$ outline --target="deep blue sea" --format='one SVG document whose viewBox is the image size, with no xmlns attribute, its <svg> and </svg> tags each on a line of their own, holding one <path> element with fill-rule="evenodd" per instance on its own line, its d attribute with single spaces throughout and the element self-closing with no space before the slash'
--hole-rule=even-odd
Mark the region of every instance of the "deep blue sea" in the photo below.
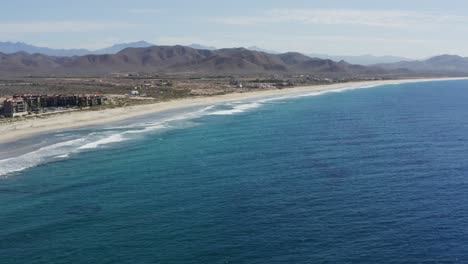
<svg viewBox="0 0 468 264">
<path fill-rule="evenodd" d="M 262 99 L 180 110 L 97 127 L 44 134 L 18 143 L 0 145 L 0 263 L 277 263 L 468 263 L 468 80 L 393 85 L 321 94 Z"/>
</svg>

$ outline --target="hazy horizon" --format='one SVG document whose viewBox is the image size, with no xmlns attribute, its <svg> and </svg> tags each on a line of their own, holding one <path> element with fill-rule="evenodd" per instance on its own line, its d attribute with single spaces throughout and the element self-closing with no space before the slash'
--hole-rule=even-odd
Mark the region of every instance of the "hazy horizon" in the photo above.
<svg viewBox="0 0 468 264">
<path fill-rule="evenodd" d="M 38 46 L 54 48 L 74 48 L 97 49 L 110 46 L 114 44 L 143 40 L 160 45 L 188 45 L 193 43 L 218 47 L 244 47 L 255 46 L 280 52 L 291 51 L 337 55 L 354 55 L 371 54 L 377 56 L 389 55 L 413 58 L 423 58 L 441 54 L 455 54 L 468 56 L 468 48 L 463 44 L 466 37 L 464 25 L 468 22 L 467 3 L 456 1 L 441 2 L 437 1 L 408 1 L 397 0 L 390 3 L 377 3 L 367 0 L 342 2 L 334 0 L 326 2 L 294 0 L 287 3 L 279 1 L 249 1 L 241 0 L 234 3 L 221 3 L 211 0 L 193 2 L 183 1 L 156 1 L 142 0 L 136 4 L 125 1 L 93 1 L 67 2 L 54 0 L 36 1 L 19 0 L 2 4 L 3 14 L 0 24 L 1 41 L 22 42 Z"/>
<path fill-rule="evenodd" d="M 278 53 L 297 52 L 294 50 L 274 50 L 262 47 L 256 45 L 244 46 L 220 47 L 209 46 L 202 43 L 181 44 L 177 43 L 171 44 L 164 44 L 152 43 L 148 41 L 144 40 L 138 40 L 128 41 L 121 43 L 116 43 L 96 48 L 89 49 L 85 48 L 69 47 L 54 47 L 37 45 L 21 41 L 16 41 L 2 40 L 0 43 L 6 43 L 19 44 L 30 45 L 39 48 L 48 48 L 52 49 L 77 50 L 82 49 L 91 51 L 97 51 L 107 49 L 116 46 L 136 43 L 141 42 L 145 42 L 157 46 L 166 46 L 164 45 L 172 46 L 176 45 L 191 46 L 199 46 L 200 48 L 205 47 L 209 49 L 238 48 L 254 49 L 260 51 L 268 53 Z M 385 57 L 398 57 L 417 60 L 420 59 L 425 59 L 436 56 L 441 55 L 447 55 L 445 54 L 435 54 L 424 58 L 406 57 L 389 54 L 377 54 L 379 55 L 371 54 L 333 54 L 317 53 L 314 52 L 310 53 L 303 53 L 310 56 L 311 55 L 336 56 L 335 57 L 362 57 L 366 56 Z"/>
</svg>

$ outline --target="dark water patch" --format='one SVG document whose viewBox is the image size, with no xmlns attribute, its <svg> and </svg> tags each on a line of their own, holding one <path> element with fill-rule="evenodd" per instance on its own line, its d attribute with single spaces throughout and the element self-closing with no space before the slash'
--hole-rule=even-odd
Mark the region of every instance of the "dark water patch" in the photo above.
<svg viewBox="0 0 468 264">
<path fill-rule="evenodd" d="M 66 214 L 72 215 L 83 216 L 87 216 L 94 215 L 98 213 L 102 210 L 102 207 L 96 204 L 88 204 L 86 205 L 75 205 L 70 207 L 66 209 Z"/>
</svg>

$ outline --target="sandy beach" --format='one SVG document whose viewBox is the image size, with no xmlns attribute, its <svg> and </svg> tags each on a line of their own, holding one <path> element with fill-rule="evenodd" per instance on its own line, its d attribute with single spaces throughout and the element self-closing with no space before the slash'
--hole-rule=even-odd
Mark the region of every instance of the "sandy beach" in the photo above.
<svg viewBox="0 0 468 264">
<path fill-rule="evenodd" d="M 345 83 L 326 85 L 308 86 L 283 89 L 247 92 L 248 93 L 236 93 L 218 96 L 190 98 L 152 104 L 141 105 L 102 110 L 98 111 L 82 111 L 70 112 L 49 116 L 45 118 L 28 118 L 24 120 L 16 122 L 1 124 L 0 129 L 1 134 L 0 143 L 14 142 L 18 140 L 32 136 L 39 133 L 69 129 L 95 125 L 100 125 L 117 121 L 125 120 L 144 115 L 183 108 L 225 103 L 235 101 L 246 100 L 264 97 L 277 96 L 301 93 L 325 91 L 330 91 L 345 88 L 354 88 L 405 83 L 468 79 L 468 78 L 440 78 L 436 79 L 418 79 L 398 80 L 376 81 Z"/>
</svg>

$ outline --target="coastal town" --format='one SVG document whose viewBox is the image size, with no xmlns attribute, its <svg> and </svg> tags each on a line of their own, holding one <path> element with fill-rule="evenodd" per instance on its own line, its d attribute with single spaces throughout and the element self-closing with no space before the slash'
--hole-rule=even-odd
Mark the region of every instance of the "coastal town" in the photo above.
<svg viewBox="0 0 468 264">
<path fill-rule="evenodd" d="M 4 100 L 3 105 L 0 109 L 0 115 L 11 118 L 13 117 L 30 115 L 35 114 L 54 113 L 61 112 L 73 109 L 80 109 L 102 105 L 107 99 L 105 96 L 97 94 L 89 95 L 90 94 L 76 95 L 43 95 L 23 94 L 21 95 L 15 95 L 11 98 Z"/>
<path fill-rule="evenodd" d="M 128 74 L 112 74 L 96 77 L 58 77 L 52 78 L 26 77 L 12 78 L 0 80 L 0 119 L 15 120 L 19 117 L 32 117 L 40 115 L 59 113 L 70 111 L 135 105 L 153 103 L 185 98 L 204 96 L 212 96 L 225 94 L 267 90 L 284 89 L 299 86 L 318 85 L 358 81 L 369 81 L 382 79 L 376 77 L 346 78 L 342 77 L 338 78 L 320 77 L 308 75 L 272 76 L 247 77 L 231 76 L 176 76 L 149 74 L 126 73 Z"/>
</svg>

